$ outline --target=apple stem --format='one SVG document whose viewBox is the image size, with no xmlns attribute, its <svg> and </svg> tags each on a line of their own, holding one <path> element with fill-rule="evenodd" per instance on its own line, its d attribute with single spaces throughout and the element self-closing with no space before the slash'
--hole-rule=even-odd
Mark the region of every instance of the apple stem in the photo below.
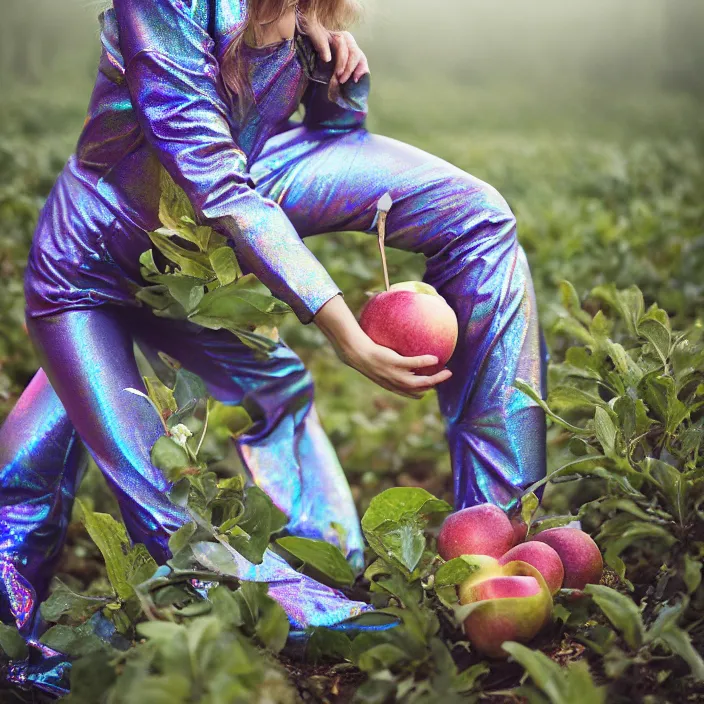
<svg viewBox="0 0 704 704">
<path fill-rule="evenodd" d="M 383 211 L 379 213 L 379 237 L 378 239 L 383 271 L 386 291 L 389 291 L 390 287 L 386 260 L 384 240 L 385 240 L 385 222 L 387 214 Z"/>
<path fill-rule="evenodd" d="M 388 191 L 379 201 L 377 206 L 378 210 L 378 241 L 386 291 L 389 291 L 390 287 L 385 250 L 386 220 L 392 201 Z"/>
</svg>

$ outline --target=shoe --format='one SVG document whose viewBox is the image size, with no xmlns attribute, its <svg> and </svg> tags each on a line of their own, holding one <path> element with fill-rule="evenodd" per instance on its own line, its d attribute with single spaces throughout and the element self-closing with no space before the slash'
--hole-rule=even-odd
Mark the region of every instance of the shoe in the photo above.
<svg viewBox="0 0 704 704">
<path fill-rule="evenodd" d="M 69 692 L 71 663 L 67 656 L 36 641 L 28 641 L 29 654 L 26 659 L 20 661 L 16 660 L 8 662 L 2 675 L 4 680 L 23 689 L 35 688 L 58 697 L 66 696 Z"/>
</svg>

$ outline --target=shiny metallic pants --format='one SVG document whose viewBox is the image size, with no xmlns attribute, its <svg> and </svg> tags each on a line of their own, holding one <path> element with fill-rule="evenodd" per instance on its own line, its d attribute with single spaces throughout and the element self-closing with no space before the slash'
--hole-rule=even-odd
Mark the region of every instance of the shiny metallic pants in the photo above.
<svg viewBox="0 0 704 704">
<path fill-rule="evenodd" d="M 133 342 L 168 353 L 204 379 L 214 397 L 226 403 L 244 404 L 257 421 L 250 432 L 237 442 L 241 458 L 252 477 L 290 517 L 290 533 L 336 540 L 330 521 L 344 525 L 349 559 L 359 567 L 363 548 L 358 516 L 344 474 L 314 410 L 312 379 L 294 352 L 283 343 L 269 361 L 261 362 L 232 335 L 156 318 L 149 311 L 123 306 L 104 305 L 28 320 L 28 329 L 44 365 L 0 430 L 0 620 L 15 620 L 26 632 L 32 632 L 36 604 L 43 599 L 63 541 L 76 489 L 88 451 L 109 481 L 132 539 L 144 543 L 160 563 L 168 558 L 167 537 L 188 518 L 166 498 L 167 482 L 149 460 L 150 449 L 163 430 L 150 405 L 123 389 L 143 386 L 133 354 Z M 388 190 L 394 202 L 387 221 L 387 245 L 426 255 L 425 281 L 433 285 L 456 311 L 460 331 L 457 349 L 448 365 L 455 375 L 438 389 L 440 409 L 445 419 L 453 467 L 456 508 L 489 501 L 509 509 L 524 488 L 545 475 L 545 421 L 543 411 L 512 385 L 518 376 L 545 394 L 545 357 L 528 263 L 516 237 L 515 216 L 495 189 L 445 161 L 411 145 L 360 129 L 334 136 L 300 126 L 272 137 L 249 170 L 257 190 L 280 204 L 302 237 L 333 231 L 375 231 L 376 202 Z M 294 625 L 323 625 L 339 621 L 365 607 L 293 571 L 273 553 L 268 552 L 260 567 L 241 561 L 242 578 L 270 582 L 270 593 L 282 603 Z"/>
</svg>

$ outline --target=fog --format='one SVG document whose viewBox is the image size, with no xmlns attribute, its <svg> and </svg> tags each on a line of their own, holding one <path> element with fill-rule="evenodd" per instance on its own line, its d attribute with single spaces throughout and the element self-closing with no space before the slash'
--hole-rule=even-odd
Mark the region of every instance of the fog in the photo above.
<svg viewBox="0 0 704 704">
<path fill-rule="evenodd" d="M 558 90 L 576 83 L 619 88 L 653 88 L 701 93 L 704 88 L 704 2 L 698 0 L 449 0 L 366 0 L 364 21 L 353 30 L 370 59 L 371 71 L 383 79 L 425 75 L 441 80 L 450 79 L 457 85 L 488 85 L 510 82 L 542 90 L 547 86 Z M 0 81 L 7 86 L 13 79 L 38 83 L 49 77 L 71 83 L 94 75 L 98 36 L 97 15 L 106 2 L 83 0 L 3 0 L 0 24 Z"/>
</svg>

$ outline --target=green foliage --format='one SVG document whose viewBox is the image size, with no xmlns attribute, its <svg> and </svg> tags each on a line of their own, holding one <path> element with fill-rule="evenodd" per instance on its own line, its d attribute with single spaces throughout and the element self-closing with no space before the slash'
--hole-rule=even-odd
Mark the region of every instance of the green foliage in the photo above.
<svg viewBox="0 0 704 704">
<path fill-rule="evenodd" d="M 354 572 L 342 553 L 337 547 L 324 541 L 291 536 L 277 539 L 277 544 L 307 565 L 311 566 L 325 577 L 330 580 L 332 584 L 342 586 L 351 586 L 355 578 Z"/>
<path fill-rule="evenodd" d="M 444 501 L 440 501 L 424 490 L 415 488 L 393 488 L 381 493 L 372 500 L 362 520 L 362 529 L 369 544 L 380 558 L 389 560 L 406 573 L 411 573 L 415 570 L 423 555 L 426 545 L 423 530 L 429 521 L 443 518 L 452 511 L 452 507 Z"/>
<path fill-rule="evenodd" d="M 567 668 L 563 668 L 542 653 L 515 642 L 509 642 L 503 646 L 525 669 L 532 681 L 533 685 L 519 688 L 516 692 L 526 697 L 530 703 L 543 704 L 546 700 L 552 704 L 604 704 L 606 700 L 604 688 L 595 686 L 585 662 L 574 663 Z"/>
<path fill-rule="evenodd" d="M 637 549 L 651 565 L 650 578 L 669 582 L 668 591 L 690 593 L 699 587 L 697 563 L 704 545 L 704 522 L 699 508 L 704 498 L 702 442 L 704 438 L 704 348 L 701 322 L 681 331 L 672 328 L 668 313 L 654 304 L 646 309 L 641 291 L 634 287 L 621 291 L 612 286 L 600 286 L 592 290 L 591 297 L 607 307 L 616 318 L 609 317 L 601 310 L 591 317 L 564 298 L 564 315 L 557 327 L 583 342 L 580 346 L 567 348 L 564 362 L 553 365 L 548 403 L 557 423 L 559 413 L 571 421 L 563 426 L 576 429 L 572 448 L 578 456 L 551 474 L 551 481 L 569 481 L 584 477 L 601 484 L 600 496 L 581 505 L 579 516 L 599 525 L 598 542 L 603 546 L 607 563 L 630 585 L 624 554 Z"/>
<path fill-rule="evenodd" d="M 290 310 L 288 306 L 272 296 L 252 275 L 243 275 L 233 250 L 227 239 L 209 227 L 196 225 L 194 211 L 184 192 L 174 182 L 163 168 L 161 174 L 162 194 L 159 213 L 163 228 L 148 234 L 155 248 L 145 251 L 140 258 L 142 276 L 149 284 L 136 292 L 136 297 L 151 307 L 156 315 L 167 318 L 184 319 L 210 329 L 225 329 L 236 335 L 242 342 L 263 353 L 270 352 L 279 337 L 275 327 Z M 168 262 L 163 272 L 158 268 L 155 258 L 156 249 Z"/>
</svg>

